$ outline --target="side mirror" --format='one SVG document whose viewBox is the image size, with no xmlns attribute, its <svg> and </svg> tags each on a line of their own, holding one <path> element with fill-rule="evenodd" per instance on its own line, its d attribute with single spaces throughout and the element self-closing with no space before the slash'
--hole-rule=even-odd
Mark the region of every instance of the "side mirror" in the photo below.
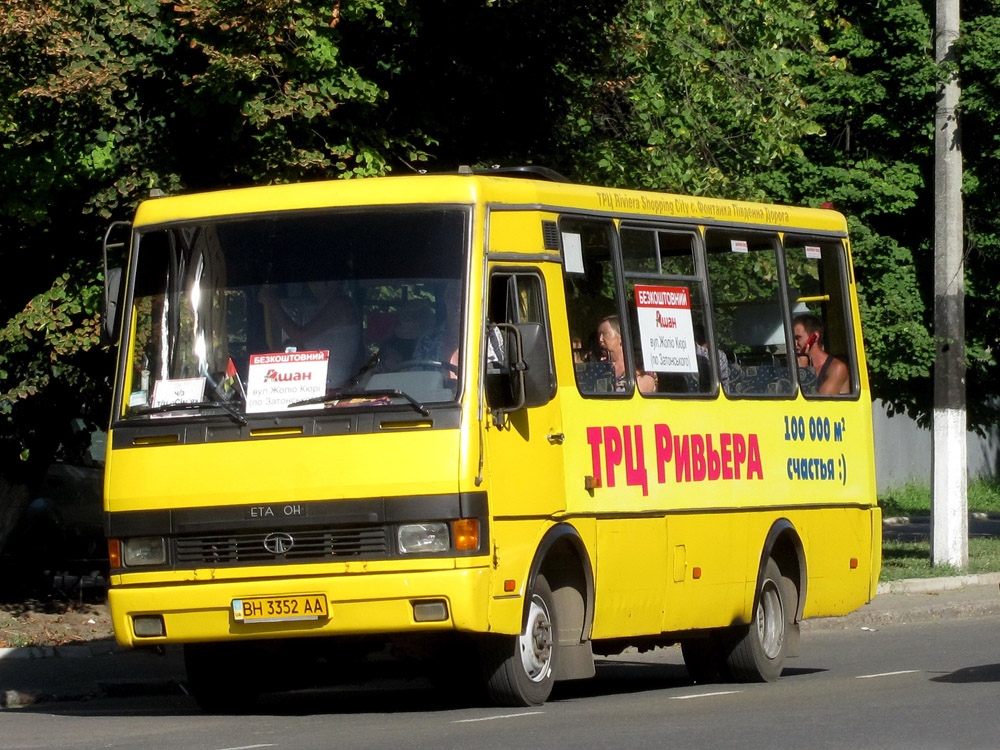
<svg viewBox="0 0 1000 750">
<path fill-rule="evenodd" d="M 104 274 L 104 304 L 102 326 L 102 335 L 106 343 L 115 343 L 115 336 L 118 330 L 119 304 L 121 297 L 121 290 L 122 269 L 118 267 L 109 268 L 108 256 L 110 250 L 116 250 L 120 256 L 124 254 L 124 250 L 127 246 L 127 238 L 130 233 L 131 226 L 128 222 L 116 221 L 109 226 L 104 236 L 102 245 Z M 112 233 L 118 234 L 124 226 L 126 234 L 126 239 L 122 241 L 112 241 Z"/>
<path fill-rule="evenodd" d="M 106 270 L 104 285 L 104 306 L 102 324 L 102 333 L 106 343 L 114 343 L 116 333 L 118 329 L 118 305 L 120 297 L 122 272 L 122 268 L 112 268 Z"/>
<path fill-rule="evenodd" d="M 555 392 L 555 380 L 547 334 L 542 324 L 533 322 L 514 324 L 494 324 L 488 331 L 488 353 L 486 369 L 486 392 L 495 425 L 504 426 L 506 413 L 543 405 L 550 401 Z"/>
</svg>

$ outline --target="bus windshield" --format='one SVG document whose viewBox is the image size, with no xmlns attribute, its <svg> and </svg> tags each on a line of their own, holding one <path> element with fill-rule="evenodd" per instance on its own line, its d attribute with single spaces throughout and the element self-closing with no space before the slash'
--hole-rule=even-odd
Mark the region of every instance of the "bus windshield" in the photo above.
<svg viewBox="0 0 1000 750">
<path fill-rule="evenodd" d="M 197 221 L 139 230 L 136 240 L 131 354 L 127 363 L 124 414 L 125 418 L 226 413 L 242 421 L 245 414 L 334 407 L 453 402 L 459 390 L 462 285 L 468 221 L 466 209 L 437 207 L 279 213 Z"/>
</svg>

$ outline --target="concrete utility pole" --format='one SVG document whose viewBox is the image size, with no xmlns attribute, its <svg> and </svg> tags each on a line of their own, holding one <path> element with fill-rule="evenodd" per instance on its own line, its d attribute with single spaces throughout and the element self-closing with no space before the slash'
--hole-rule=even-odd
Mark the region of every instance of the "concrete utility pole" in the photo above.
<svg viewBox="0 0 1000 750">
<path fill-rule="evenodd" d="M 934 336 L 935 342 L 933 432 L 932 559 L 933 565 L 948 564 L 960 568 L 968 567 L 968 530 L 965 357 L 962 160 L 957 108 L 960 96 L 955 48 L 960 26 L 959 0 L 937 0 L 935 54 L 939 72 L 947 70 L 939 84 L 935 120 L 935 278 Z"/>
</svg>

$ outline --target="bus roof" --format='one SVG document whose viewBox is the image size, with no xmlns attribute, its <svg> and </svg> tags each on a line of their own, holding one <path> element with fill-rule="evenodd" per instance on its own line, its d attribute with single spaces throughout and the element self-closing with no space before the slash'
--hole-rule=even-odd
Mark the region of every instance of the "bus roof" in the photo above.
<svg viewBox="0 0 1000 750">
<path fill-rule="evenodd" d="M 504 176 L 449 174 L 332 180 L 231 189 L 150 199 L 140 204 L 133 224 L 139 227 L 193 220 L 275 212 L 355 206 L 428 205 L 488 205 L 494 208 L 538 208 L 555 212 L 573 210 L 618 217 L 695 220 L 711 223 L 735 223 L 779 228 L 786 227 L 846 233 L 846 220 L 838 211 L 582 185 Z"/>
</svg>

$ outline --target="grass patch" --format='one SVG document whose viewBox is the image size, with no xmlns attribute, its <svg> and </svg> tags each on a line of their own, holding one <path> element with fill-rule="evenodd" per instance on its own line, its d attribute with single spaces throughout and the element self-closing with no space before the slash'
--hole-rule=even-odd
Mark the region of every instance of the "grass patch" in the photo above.
<svg viewBox="0 0 1000 750">
<path fill-rule="evenodd" d="M 1000 538 L 970 538 L 968 542 L 969 554 L 969 566 L 967 570 L 960 570 L 948 565 L 932 566 L 930 541 L 905 542 L 888 540 L 883 542 L 883 556 L 880 580 L 885 582 L 911 578 L 925 578 L 1000 572 Z"/>
<path fill-rule="evenodd" d="M 883 510 L 883 518 L 899 516 L 928 516 L 931 511 L 931 490 L 929 484 L 912 482 L 889 490 L 879 496 L 878 501 Z M 1000 479 L 978 479 L 968 485 L 968 508 L 970 512 L 1000 513 Z"/>
<path fill-rule="evenodd" d="M 932 566 L 930 541 L 899 541 L 887 540 L 883 542 L 883 556 L 880 580 L 886 582 L 909 578 L 947 577 L 956 575 L 1000 572 L 1000 538 L 969 538 L 969 566 L 967 570 L 959 570 L 948 565 Z M 931 514 L 931 492 L 929 484 L 909 483 L 900 487 L 891 489 L 878 497 L 884 518 L 903 516 L 914 517 L 925 517 Z M 970 513 L 976 512 L 1000 514 L 1000 479 L 980 479 L 968 484 L 968 508 Z"/>
</svg>

